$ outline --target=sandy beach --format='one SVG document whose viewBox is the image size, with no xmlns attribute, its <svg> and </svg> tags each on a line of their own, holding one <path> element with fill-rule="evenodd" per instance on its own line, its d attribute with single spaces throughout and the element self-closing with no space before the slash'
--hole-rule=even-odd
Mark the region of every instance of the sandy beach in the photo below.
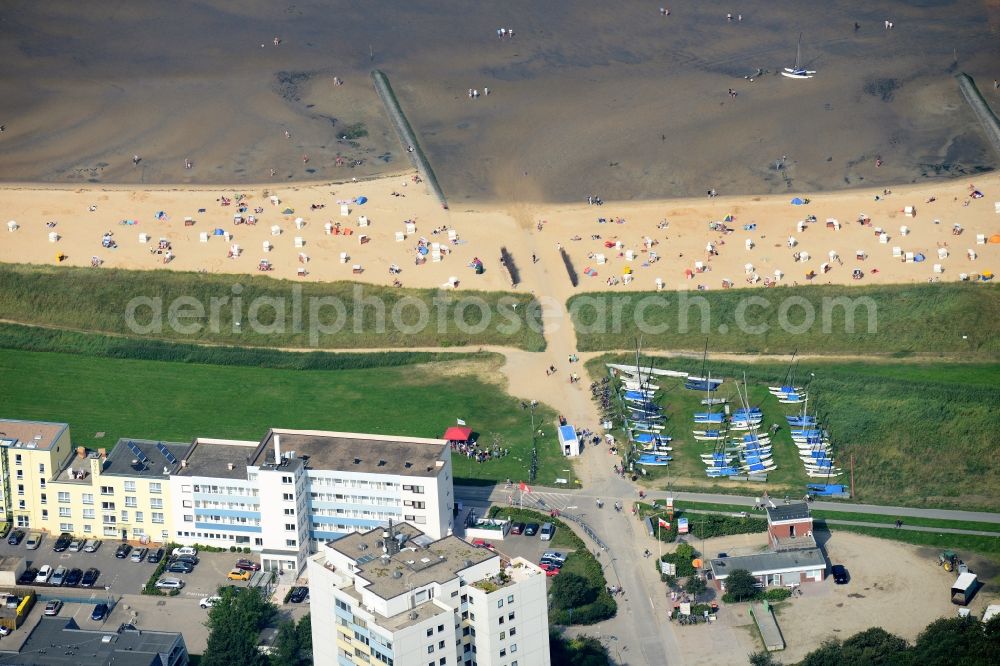
<svg viewBox="0 0 1000 666">
<path fill-rule="evenodd" d="M 484 206 L 444 211 L 412 173 L 362 182 L 274 187 L 141 188 L 129 186 L 68 189 L 27 185 L 0 187 L 0 261 L 113 268 L 259 274 L 262 261 L 269 265 L 268 276 L 307 281 L 354 280 L 379 284 L 438 289 L 457 277 L 459 289 L 500 290 L 512 287 L 500 263 L 501 247 L 506 247 L 524 281 L 516 289 L 564 298 L 581 291 L 710 289 L 804 283 L 855 285 L 960 280 L 1000 269 L 1000 244 L 989 239 L 1000 233 L 1000 176 L 877 190 L 862 189 L 822 194 L 799 193 L 805 204 L 793 206 L 787 196 L 727 197 L 567 206 Z M 559 279 L 540 284 L 530 267 L 533 258 Z M 565 249 L 580 280 L 574 289 L 558 250 Z M 477 258 L 485 265 L 481 275 L 472 268 Z"/>
</svg>

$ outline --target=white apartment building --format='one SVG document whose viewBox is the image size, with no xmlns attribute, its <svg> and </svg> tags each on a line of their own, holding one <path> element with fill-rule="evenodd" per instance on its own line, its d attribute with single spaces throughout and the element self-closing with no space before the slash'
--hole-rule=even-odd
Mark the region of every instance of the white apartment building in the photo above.
<svg viewBox="0 0 1000 666">
<path fill-rule="evenodd" d="M 445 440 L 305 430 L 271 429 L 260 442 L 196 438 L 170 480 L 175 540 L 180 543 L 248 547 L 260 553 L 264 569 L 302 572 L 309 554 L 326 542 L 356 531 L 366 531 L 392 521 L 413 523 L 433 538 L 441 538 L 452 532 L 454 500 L 450 448 Z"/>
<path fill-rule="evenodd" d="M 350 535 L 320 546 L 319 552 L 307 560 L 313 633 L 313 657 L 315 666 L 345 666 L 383 664 L 390 666 L 546 666 L 550 665 L 545 574 L 539 567 L 521 558 L 508 559 L 488 549 L 478 548 L 452 535 L 437 540 L 406 523 Z"/>
</svg>

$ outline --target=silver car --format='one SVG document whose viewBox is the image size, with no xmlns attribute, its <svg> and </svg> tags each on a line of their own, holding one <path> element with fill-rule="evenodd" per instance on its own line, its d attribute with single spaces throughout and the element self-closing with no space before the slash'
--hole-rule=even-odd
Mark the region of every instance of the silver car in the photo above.
<svg viewBox="0 0 1000 666">
<path fill-rule="evenodd" d="M 181 590 L 184 586 L 184 581 L 175 577 L 166 577 L 158 580 L 155 584 L 156 588 L 161 589 L 174 589 Z"/>
</svg>

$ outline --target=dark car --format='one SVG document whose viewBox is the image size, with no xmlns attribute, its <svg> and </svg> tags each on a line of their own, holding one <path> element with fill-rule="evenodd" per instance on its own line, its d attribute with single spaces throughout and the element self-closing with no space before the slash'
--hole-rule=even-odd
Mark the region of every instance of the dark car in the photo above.
<svg viewBox="0 0 1000 666">
<path fill-rule="evenodd" d="M 309 595 L 309 591 L 307 587 L 294 587 L 288 601 L 294 603 L 300 603 L 304 601 Z"/>
<path fill-rule="evenodd" d="M 166 571 L 172 573 L 191 573 L 195 567 L 192 564 L 181 561 L 175 561 L 167 566 Z"/>
<path fill-rule="evenodd" d="M 100 575 L 100 571 L 96 568 L 88 568 L 83 575 L 80 584 L 81 587 L 93 587 Z"/>
<path fill-rule="evenodd" d="M 53 546 L 53 552 L 62 552 L 66 551 L 73 539 L 71 534 L 65 532 L 60 535 L 56 541 Z"/>
<path fill-rule="evenodd" d="M 98 621 L 104 620 L 108 613 L 109 609 L 108 605 L 105 603 L 99 603 L 95 605 L 95 606 L 91 614 L 91 620 Z"/>
<path fill-rule="evenodd" d="M 194 555 L 179 555 L 174 557 L 169 561 L 174 562 L 181 562 L 189 564 L 193 567 L 199 563 L 199 558 Z"/>
<path fill-rule="evenodd" d="M 542 557 L 539 562 L 540 566 L 542 565 L 554 568 L 559 569 L 563 566 L 563 562 L 555 559 Z"/>
<path fill-rule="evenodd" d="M 19 545 L 24 538 L 26 534 L 24 530 L 14 529 L 8 536 L 7 544 L 14 545 Z"/>
<path fill-rule="evenodd" d="M 127 558 L 131 551 L 133 547 L 126 543 L 122 543 L 115 549 L 115 557 L 119 559 L 123 559 Z"/>
<path fill-rule="evenodd" d="M 63 585 L 66 586 L 76 586 L 80 584 L 83 576 L 83 571 L 78 568 L 73 568 L 66 573 Z"/>
<path fill-rule="evenodd" d="M 839 585 L 846 584 L 850 578 L 847 569 L 842 565 L 833 565 L 831 568 L 831 573 L 835 583 Z"/>
<path fill-rule="evenodd" d="M 240 558 L 235 564 L 235 568 L 237 569 L 249 571 L 256 571 L 260 570 L 261 566 L 260 564 L 251 560 Z"/>
<path fill-rule="evenodd" d="M 19 577 L 17 581 L 18 585 L 33 585 L 38 572 L 38 568 L 27 568 Z"/>
<path fill-rule="evenodd" d="M 510 530 L 512 534 L 518 535 L 523 534 L 525 527 L 525 523 L 521 522 L 514 522 Z"/>
<path fill-rule="evenodd" d="M 159 549 L 152 550 L 147 557 L 147 561 L 150 563 L 159 563 L 165 555 L 165 550 L 162 548 L 157 548 Z"/>
<path fill-rule="evenodd" d="M 529 523 L 525 526 L 523 534 L 528 536 L 532 536 L 536 535 L 541 526 L 537 523 Z"/>
</svg>

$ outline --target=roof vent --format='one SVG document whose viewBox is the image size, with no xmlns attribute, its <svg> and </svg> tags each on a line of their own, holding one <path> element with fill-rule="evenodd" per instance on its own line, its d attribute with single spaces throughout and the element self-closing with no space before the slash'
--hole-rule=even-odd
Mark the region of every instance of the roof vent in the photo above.
<svg viewBox="0 0 1000 666">
<path fill-rule="evenodd" d="M 411 611 L 408 616 L 410 620 L 416 620 L 419 616 L 419 615 L 416 611 Z"/>
<path fill-rule="evenodd" d="M 367 550 L 369 546 L 365 543 L 359 543 L 357 548 L 361 551 Z"/>
<path fill-rule="evenodd" d="M 232 463 L 227 463 L 227 469 L 231 471 L 234 470 L 234 464 Z"/>
<path fill-rule="evenodd" d="M 355 457 L 354 460 L 354 464 L 358 465 L 359 464 L 361 463 L 361 459 L 357 457 Z"/>
<path fill-rule="evenodd" d="M 466 559 L 464 562 L 464 566 L 466 567 L 470 567 L 473 565 L 473 561 L 470 559 Z"/>
<path fill-rule="evenodd" d="M 392 574 L 393 578 L 398 579 L 402 577 L 402 571 L 398 570 L 394 570 Z"/>
</svg>

